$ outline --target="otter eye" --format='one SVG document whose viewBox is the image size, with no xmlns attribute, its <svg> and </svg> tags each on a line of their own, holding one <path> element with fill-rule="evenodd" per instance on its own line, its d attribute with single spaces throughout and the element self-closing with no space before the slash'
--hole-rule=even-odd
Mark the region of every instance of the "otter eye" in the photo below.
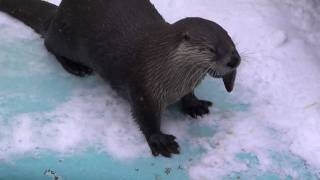
<svg viewBox="0 0 320 180">
<path fill-rule="evenodd" d="M 216 50 L 213 48 L 209 48 L 209 51 L 213 53 L 216 53 Z"/>
</svg>

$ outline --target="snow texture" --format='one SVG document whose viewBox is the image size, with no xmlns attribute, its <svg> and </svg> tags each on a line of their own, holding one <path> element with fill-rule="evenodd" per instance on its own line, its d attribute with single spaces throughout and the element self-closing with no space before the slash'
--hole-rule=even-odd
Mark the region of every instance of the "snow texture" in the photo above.
<svg viewBox="0 0 320 180">
<path fill-rule="evenodd" d="M 230 95 L 224 92 L 221 81 L 207 78 L 197 90 L 198 95 L 204 98 L 213 100 L 216 105 L 211 109 L 212 114 L 196 122 L 175 112 L 174 108 L 166 113 L 164 128 L 167 132 L 175 134 L 180 142 L 189 142 L 190 148 L 199 146 L 204 149 L 201 159 L 188 168 L 190 179 L 200 180 L 224 178 L 235 172 L 244 172 L 249 170 L 254 163 L 261 172 L 272 171 L 294 179 L 301 179 L 297 169 L 275 164 L 273 160 L 280 154 L 287 154 L 301 161 L 311 169 L 320 170 L 320 36 L 320 1 L 316 0 L 223 0 L 154 0 L 152 1 L 167 21 L 174 22 L 184 17 L 193 16 L 202 17 L 216 22 L 223 26 L 234 39 L 243 58 L 234 92 Z M 94 77 L 79 79 L 64 72 L 42 45 L 43 40 L 31 30 L 18 21 L 1 14 L 0 21 L 0 160 L 8 161 L 28 153 L 38 153 L 45 150 L 61 153 L 78 152 L 90 147 L 94 147 L 119 159 L 124 159 L 150 156 L 147 144 L 130 116 L 128 105 L 115 94 L 101 79 Z M 211 129 L 211 133 L 206 133 L 190 130 L 196 124 Z M 60 3 L 56 0 L 50 2 Z"/>
</svg>

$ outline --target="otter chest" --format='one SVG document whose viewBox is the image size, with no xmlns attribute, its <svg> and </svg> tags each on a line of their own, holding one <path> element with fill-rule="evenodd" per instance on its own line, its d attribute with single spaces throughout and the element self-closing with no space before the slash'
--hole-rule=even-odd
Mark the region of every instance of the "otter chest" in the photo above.
<svg viewBox="0 0 320 180">
<path fill-rule="evenodd" d="M 173 104 L 177 102 L 183 97 L 188 94 L 194 91 L 194 90 L 204 78 L 205 76 L 206 75 L 202 75 L 195 78 L 193 79 L 191 78 L 185 81 L 175 81 L 175 83 L 171 84 L 170 88 L 167 89 L 165 95 L 166 93 L 165 100 L 166 104 L 169 105 Z"/>
</svg>

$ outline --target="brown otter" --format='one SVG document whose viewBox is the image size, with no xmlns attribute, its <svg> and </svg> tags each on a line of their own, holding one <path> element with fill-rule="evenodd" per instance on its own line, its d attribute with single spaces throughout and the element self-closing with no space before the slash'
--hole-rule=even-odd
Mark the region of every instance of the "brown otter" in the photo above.
<svg viewBox="0 0 320 180">
<path fill-rule="evenodd" d="M 240 57 L 232 40 L 224 29 L 214 22 L 199 18 L 185 18 L 173 24 L 167 23 L 148 0 L 63 0 L 59 7 L 40 0 L 0 0 L 0 10 L 13 16 L 30 26 L 44 37 L 46 47 L 56 58 L 67 71 L 78 76 L 90 75 L 93 71 L 109 82 L 111 86 L 131 104 L 133 117 L 137 122 L 155 156 L 160 154 L 167 157 L 179 153 L 179 147 L 174 136 L 162 133 L 160 126 L 161 114 L 167 106 L 181 100 L 183 112 L 193 117 L 201 116 L 208 113 L 211 102 L 200 100 L 195 96 L 193 90 L 208 73 L 215 78 L 222 78 L 229 93 L 233 89 L 236 73 L 236 69 L 240 63 Z"/>
</svg>

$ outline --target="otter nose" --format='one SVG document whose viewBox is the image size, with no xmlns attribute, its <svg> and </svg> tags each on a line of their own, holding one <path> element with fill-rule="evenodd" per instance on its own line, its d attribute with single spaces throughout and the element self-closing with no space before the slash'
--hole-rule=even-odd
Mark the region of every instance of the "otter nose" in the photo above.
<svg viewBox="0 0 320 180">
<path fill-rule="evenodd" d="M 240 64 L 240 57 L 238 56 L 233 56 L 230 58 L 230 62 L 227 63 L 227 66 L 231 68 L 237 68 Z"/>
</svg>

